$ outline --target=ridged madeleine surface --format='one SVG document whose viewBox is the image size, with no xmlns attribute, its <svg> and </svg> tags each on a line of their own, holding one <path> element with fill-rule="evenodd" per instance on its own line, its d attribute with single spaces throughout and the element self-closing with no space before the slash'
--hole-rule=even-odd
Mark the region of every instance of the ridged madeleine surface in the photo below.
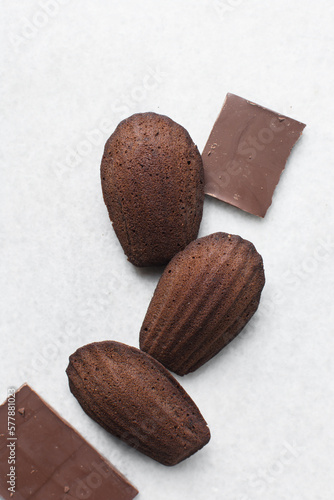
<svg viewBox="0 0 334 500">
<path fill-rule="evenodd" d="M 121 122 L 106 143 L 101 165 L 101 179 L 104 200 L 117 236 L 129 261 L 137 266 L 146 266 L 166 264 L 176 253 L 197 237 L 202 215 L 204 196 L 204 173 L 201 155 L 186 130 L 168 117 L 150 112 L 133 115 Z"/>
<path fill-rule="evenodd" d="M 166 268 L 158 284 L 150 304 L 140 332 L 140 348 L 157 359 L 166 367 L 179 375 L 183 375 L 196 370 L 221 350 L 238 334 L 256 311 L 265 281 L 262 258 L 252 243 L 237 236 L 224 233 L 215 233 L 190 243 L 185 250 L 176 255 Z"/>
<path fill-rule="evenodd" d="M 175 465 L 203 447 L 210 440 L 210 433 L 206 423 L 196 405 L 176 380 L 159 362 L 140 350 L 115 341 L 104 341 L 83 346 L 71 355 L 67 371 L 70 389 L 86 413 L 108 431 L 138 450 L 165 465 Z"/>
</svg>

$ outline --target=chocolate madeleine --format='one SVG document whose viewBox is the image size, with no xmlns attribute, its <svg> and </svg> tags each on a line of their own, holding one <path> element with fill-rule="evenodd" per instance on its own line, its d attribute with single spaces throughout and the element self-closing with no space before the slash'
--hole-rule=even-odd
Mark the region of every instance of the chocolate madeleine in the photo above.
<svg viewBox="0 0 334 500">
<path fill-rule="evenodd" d="M 184 375 L 197 369 L 210 359 L 235 338 L 257 310 L 265 279 L 262 259 L 252 243 L 237 236 L 224 233 L 215 233 L 190 243 L 185 250 L 176 255 L 166 268 L 158 284 L 141 328 L 140 337 L 140 348 L 157 359 L 167 368 L 180 375 Z"/>
<path fill-rule="evenodd" d="M 89 344 L 78 349 L 70 358 L 67 370 L 70 389 L 86 413 L 108 431 L 138 450 L 165 465 L 174 465 L 185 459 L 203 447 L 210 440 L 210 433 L 206 423 L 197 407 L 190 397 L 169 372 L 155 359 L 136 348 L 114 341 L 106 341 Z"/>
<path fill-rule="evenodd" d="M 133 115 L 121 122 L 106 143 L 101 165 L 101 179 L 104 200 L 117 236 L 129 261 L 137 266 L 165 265 L 176 253 L 197 237 L 202 215 L 204 196 L 204 175 L 201 155 L 186 130 L 166 116 L 149 112 Z"/>
</svg>

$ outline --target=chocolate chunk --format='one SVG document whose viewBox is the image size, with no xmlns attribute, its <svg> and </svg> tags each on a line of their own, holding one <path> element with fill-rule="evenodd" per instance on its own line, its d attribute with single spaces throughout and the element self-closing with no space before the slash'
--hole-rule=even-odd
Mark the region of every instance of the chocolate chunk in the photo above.
<svg viewBox="0 0 334 500">
<path fill-rule="evenodd" d="M 11 498 L 12 493 L 7 482 L 10 469 L 8 461 L 9 453 L 8 443 L 13 443 L 13 454 L 15 454 L 15 492 L 12 497 L 21 500 L 32 498 L 36 500 L 44 500 L 55 498 L 62 500 L 85 498 L 92 500 L 132 500 L 138 492 L 116 469 L 93 448 L 66 422 L 27 385 L 23 385 L 15 394 L 16 409 L 24 407 L 24 415 L 15 418 L 15 436 L 11 436 L 7 433 L 0 436 L 0 495 L 6 500 Z M 0 428 L 5 430 L 8 426 L 8 413 L 7 402 L 0 406 Z"/>
<path fill-rule="evenodd" d="M 212 130 L 202 155 L 205 175 L 205 193 L 258 216 L 264 217 L 272 201 L 272 197 L 288 158 L 293 147 L 301 135 L 306 125 L 230 93 L 226 97 L 225 102 Z"/>
</svg>

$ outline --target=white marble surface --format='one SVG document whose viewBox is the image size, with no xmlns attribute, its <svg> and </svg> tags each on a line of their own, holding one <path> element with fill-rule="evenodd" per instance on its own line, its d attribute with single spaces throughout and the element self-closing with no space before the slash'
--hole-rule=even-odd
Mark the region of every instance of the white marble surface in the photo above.
<svg viewBox="0 0 334 500">
<path fill-rule="evenodd" d="M 225 0 L 113 1 L 63 0 L 37 1 L 1 0 L 1 8 L 1 216 L 1 401 L 6 397 L 7 387 L 29 383 L 139 488 L 141 500 L 193 499 L 200 500 L 332 500 L 334 495 L 334 389 L 333 280 L 334 276 L 333 191 L 333 106 L 334 4 L 331 0 Z M 227 92 L 233 92 L 308 124 L 287 165 L 264 221 L 207 197 L 200 236 L 219 230 L 235 233 L 253 241 L 264 258 L 267 281 L 259 311 L 239 338 L 199 371 L 182 379 L 182 384 L 198 404 L 212 431 L 212 441 L 200 452 L 173 469 L 158 464 L 111 437 L 85 415 L 69 391 L 65 371 L 69 355 L 82 344 L 105 339 L 114 339 L 138 346 L 138 332 L 160 271 L 137 270 L 126 261 L 109 221 L 101 195 L 99 166 L 104 142 L 123 116 L 149 110 L 166 114 L 186 127 L 201 151 Z"/>
</svg>

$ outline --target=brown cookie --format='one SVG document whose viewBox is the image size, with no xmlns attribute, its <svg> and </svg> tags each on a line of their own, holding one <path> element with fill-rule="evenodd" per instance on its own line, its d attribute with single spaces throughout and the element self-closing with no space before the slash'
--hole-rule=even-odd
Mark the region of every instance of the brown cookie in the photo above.
<svg viewBox="0 0 334 500">
<path fill-rule="evenodd" d="M 262 259 L 252 243 L 237 236 L 221 233 L 215 233 L 188 244 L 187 248 L 175 256 L 166 268 L 158 284 L 150 304 L 140 332 L 140 347 L 175 373 L 184 375 L 197 369 L 215 355 L 237 335 L 251 318 L 257 309 L 265 279 Z"/>
<path fill-rule="evenodd" d="M 137 266 L 164 265 L 180 250 L 197 237 L 202 215 L 204 196 L 204 175 L 201 155 L 186 130 L 168 117 L 150 112 L 133 115 L 121 122 L 106 143 L 101 165 L 101 177 L 103 196 L 116 234 L 129 261 Z"/>
<path fill-rule="evenodd" d="M 197 407 L 190 397 L 175 379 L 158 361 L 136 348 L 114 341 L 104 341 L 90 344 L 82 347 L 71 355 L 67 371 L 71 391 L 87 414 L 108 431 L 138 450 L 165 465 L 175 465 L 203 447 L 210 440 L 210 432 L 205 421 Z"/>
</svg>

